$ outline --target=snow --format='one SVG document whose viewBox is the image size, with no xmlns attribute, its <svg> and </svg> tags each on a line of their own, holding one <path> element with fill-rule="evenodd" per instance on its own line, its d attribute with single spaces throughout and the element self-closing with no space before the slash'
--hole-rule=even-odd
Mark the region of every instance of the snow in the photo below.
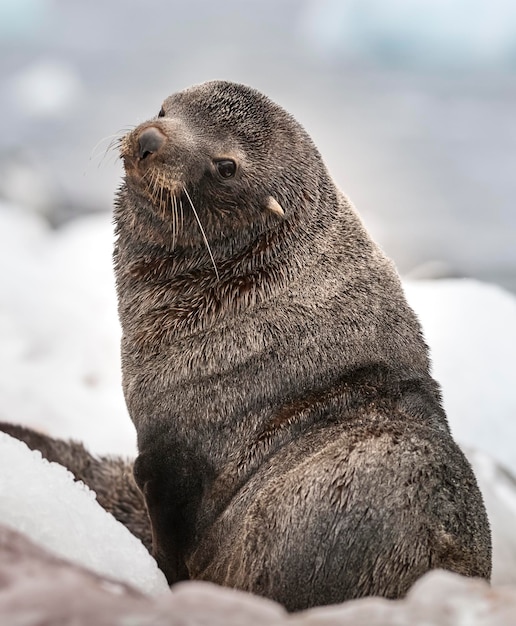
<svg viewBox="0 0 516 626">
<path fill-rule="evenodd" d="M 168 587 L 164 576 L 141 542 L 137 539 L 120 523 L 97 503 L 94 493 L 82 483 L 75 482 L 72 474 L 59 464 L 46 461 L 38 451 L 32 451 L 23 443 L 4 433 L 0 433 L 0 519 L 2 523 L 31 537 L 33 541 L 62 557 L 73 561 L 103 576 L 125 582 L 142 591 L 151 594 L 167 592 Z"/>
<path fill-rule="evenodd" d="M 493 549 L 493 564 L 492 583 L 496 585 L 516 583 L 516 535 L 515 531 L 516 523 L 516 479 L 497 464 L 486 454 L 480 451 L 466 450 L 468 458 L 471 463 L 484 499 L 491 526 Z"/>
<path fill-rule="evenodd" d="M 0 205 L 0 265 L 5 268 L 0 296 L 0 389 L 2 400 L 0 415 L 3 420 L 27 425 L 55 436 L 72 437 L 84 442 L 91 451 L 135 455 L 135 432 L 127 413 L 122 393 L 119 360 L 119 333 L 111 258 L 113 239 L 110 217 L 106 215 L 83 218 L 57 231 L 51 231 L 35 216 L 16 212 L 11 208 Z"/>
<path fill-rule="evenodd" d="M 444 404 L 454 436 L 462 444 L 488 452 L 495 459 L 504 464 L 516 474 L 516 419 L 516 373 L 514 367 L 514 356 L 516 352 L 516 297 L 496 286 L 463 279 L 432 281 L 406 282 L 405 289 L 408 300 L 418 314 L 431 350 L 434 377 L 442 384 Z"/>
</svg>

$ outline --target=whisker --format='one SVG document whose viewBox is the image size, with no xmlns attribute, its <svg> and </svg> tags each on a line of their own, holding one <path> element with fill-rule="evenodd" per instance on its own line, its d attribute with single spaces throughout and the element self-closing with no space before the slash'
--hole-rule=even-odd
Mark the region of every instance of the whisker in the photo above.
<svg viewBox="0 0 516 626">
<path fill-rule="evenodd" d="M 165 213 L 163 201 L 163 190 L 164 192 L 163 186 L 160 181 L 159 205 L 159 207 L 162 219 L 165 220 L 166 215 Z"/>
<path fill-rule="evenodd" d="M 152 186 L 151 195 L 154 203 L 157 204 L 159 199 L 158 196 L 157 186 L 158 182 L 158 178 L 157 174 L 151 171 L 150 170 L 151 178 L 151 182 Z"/>
<path fill-rule="evenodd" d="M 174 248 L 175 247 L 176 229 L 175 211 L 171 192 L 168 189 L 168 197 L 170 204 L 171 211 L 172 217 L 172 248 Z"/>
<path fill-rule="evenodd" d="M 157 175 L 152 170 L 148 170 L 146 173 L 147 175 L 147 172 L 150 176 L 151 195 L 154 202 L 157 202 Z"/>
<path fill-rule="evenodd" d="M 143 176 L 143 179 L 148 179 L 147 188 L 152 200 L 153 204 L 158 206 L 161 211 L 161 206 L 159 201 L 158 186 L 158 176 L 155 172 L 151 170 L 147 170 Z"/>
<path fill-rule="evenodd" d="M 120 137 L 119 133 L 114 133 L 116 134 L 109 135 L 99 140 L 91 150 L 90 159 L 94 159 L 101 153 L 95 154 L 95 152 L 100 145 L 104 142 L 108 140 L 112 140 L 111 141 L 108 147 L 112 144 L 113 141 Z"/>
<path fill-rule="evenodd" d="M 169 219 L 168 210 L 169 206 L 168 203 L 169 189 L 161 184 L 162 188 L 162 218 L 164 221 Z"/>
<path fill-rule="evenodd" d="M 120 147 L 122 143 L 123 137 L 114 137 L 110 142 L 106 150 L 106 152 L 108 152 L 116 148 L 120 148 Z"/>
<path fill-rule="evenodd" d="M 107 136 L 99 140 L 96 145 L 92 148 L 90 156 L 90 160 L 95 160 L 101 153 L 100 149 L 97 153 L 97 150 L 102 143 L 108 140 L 111 140 L 106 149 L 105 150 L 99 165 L 100 166 L 108 153 L 116 147 L 119 147 L 124 135 L 129 132 L 135 128 L 135 126 L 129 126 L 131 127 L 122 128 L 116 133 Z"/>
<path fill-rule="evenodd" d="M 173 206 L 173 220 L 174 228 L 173 245 L 175 248 L 176 238 L 179 233 L 178 209 L 177 206 L 177 197 L 171 193 L 171 198 Z"/>
<path fill-rule="evenodd" d="M 183 204 L 181 198 L 169 187 L 163 183 L 164 178 L 163 174 L 150 167 L 142 175 L 142 180 L 145 184 L 145 188 L 158 212 L 163 221 L 171 222 L 172 234 L 172 248 L 175 248 L 179 237 L 179 233 L 183 230 Z M 217 278 L 220 278 L 202 226 L 199 223 L 204 240 L 206 244 L 216 271 Z M 195 207 L 192 207 L 197 220 L 199 215 L 196 214 Z"/>
<path fill-rule="evenodd" d="M 183 184 L 183 189 L 186 196 L 192 209 L 198 224 L 210 257 L 218 280 L 220 281 L 220 278 L 212 252 L 204 230 L 201 223 L 197 212 L 195 208 L 188 192 L 185 186 Z"/>
<path fill-rule="evenodd" d="M 151 180 L 149 180 L 150 171 L 148 170 L 143 173 L 142 178 L 142 182 L 144 182 L 146 186 L 147 190 L 151 196 L 152 199 L 153 197 L 153 193 L 151 188 L 152 182 L 152 177 L 151 175 Z"/>
</svg>

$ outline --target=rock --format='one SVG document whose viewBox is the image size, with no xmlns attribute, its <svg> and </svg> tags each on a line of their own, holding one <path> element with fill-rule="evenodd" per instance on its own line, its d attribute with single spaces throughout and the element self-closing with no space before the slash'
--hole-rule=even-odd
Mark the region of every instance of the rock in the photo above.
<svg viewBox="0 0 516 626">
<path fill-rule="evenodd" d="M 512 587 L 492 589 L 486 582 L 479 579 L 470 579 L 438 569 L 428 573 L 416 583 L 404 600 L 394 601 L 376 598 L 357 600 L 331 607 L 322 607 L 299 614 L 290 622 L 290 626 L 440 626 L 513 626 L 516 613 L 516 588 Z"/>
<path fill-rule="evenodd" d="M 0 623 L 12 626 L 22 625 L 31 626 L 78 624 L 96 624 L 100 626 L 115 624 L 114 616 L 130 615 L 150 605 L 151 601 L 138 592 L 123 584 L 108 581 L 79 567 L 51 555 L 45 550 L 36 546 L 22 535 L 0 525 Z"/>
<path fill-rule="evenodd" d="M 284 609 L 274 602 L 237 591 L 202 582 L 184 582 L 173 587 L 172 591 L 154 598 L 141 594 L 127 585 L 99 577 L 78 566 L 57 558 L 33 544 L 20 533 L 0 526 L 0 623 L 12 626 L 118 626 L 348 626 L 511 626 L 515 623 L 516 607 L 516 586 L 491 588 L 486 582 L 439 570 L 428 573 L 416 583 L 405 599 L 397 601 L 374 598 L 367 598 L 333 606 L 317 608 L 288 616 Z"/>
<path fill-rule="evenodd" d="M 207 583 L 196 582 L 179 584 L 173 593 L 168 592 L 154 599 L 143 595 L 126 585 L 104 579 L 77 566 L 55 557 L 33 544 L 19 533 L 0 525 L 0 624 L 12 626 L 117 626 L 194 626 L 253 626 L 282 624 L 286 613 L 279 605 L 267 600 Z"/>
</svg>

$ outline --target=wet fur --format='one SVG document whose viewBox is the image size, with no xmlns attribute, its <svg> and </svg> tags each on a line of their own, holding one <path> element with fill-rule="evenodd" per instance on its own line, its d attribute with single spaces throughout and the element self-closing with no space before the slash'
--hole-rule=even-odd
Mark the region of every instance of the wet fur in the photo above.
<svg viewBox="0 0 516 626">
<path fill-rule="evenodd" d="M 490 533 L 486 513 L 471 468 L 450 435 L 437 384 L 430 377 L 427 351 L 416 317 L 406 302 L 395 269 L 368 235 L 349 202 L 333 183 L 313 142 L 293 118 L 258 92 L 240 85 L 214 81 L 177 94 L 164 101 L 163 116 L 142 125 L 124 139 L 122 149 L 127 175 L 116 202 L 115 217 L 118 238 L 115 254 L 120 317 L 123 330 L 122 355 L 125 398 L 138 434 L 139 453 L 134 474 L 144 493 L 152 524 L 155 554 L 170 583 L 186 578 L 203 579 L 265 595 L 293 610 L 370 595 L 398 598 L 427 570 L 440 567 L 469 576 L 489 578 L 491 569 Z M 188 207 L 184 205 L 182 230 L 147 197 L 139 175 L 148 168 L 167 177 L 168 190 L 188 190 L 206 232 L 210 254 Z M 153 125 L 168 138 L 164 147 L 146 163 L 136 160 L 139 132 Z M 211 160 L 230 154 L 239 164 L 238 176 L 228 182 L 216 179 Z M 271 196 L 285 212 L 284 218 L 266 209 Z"/>
</svg>

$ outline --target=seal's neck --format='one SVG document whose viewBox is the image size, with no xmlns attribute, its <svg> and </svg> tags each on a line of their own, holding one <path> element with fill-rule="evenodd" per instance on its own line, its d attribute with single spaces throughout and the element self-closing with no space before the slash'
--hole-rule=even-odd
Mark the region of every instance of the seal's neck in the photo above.
<svg viewBox="0 0 516 626">
<path fill-rule="evenodd" d="M 130 333 L 134 341 L 155 343 L 158 336 L 167 344 L 176 337 L 203 331 L 227 316 L 257 305 L 283 291 L 306 269 L 308 258 L 312 263 L 317 256 L 316 249 L 331 230 L 337 215 L 322 216 L 312 209 L 307 220 L 306 211 L 302 220 L 297 214 L 275 222 L 266 228 L 260 225 L 253 229 L 245 229 L 239 236 L 210 242 L 211 254 L 205 246 L 169 248 L 158 241 L 158 237 L 148 237 L 149 228 L 141 228 L 137 220 L 127 218 L 127 200 L 124 209 L 125 215 L 119 215 L 117 221 L 117 241 L 114 258 L 116 267 L 120 317 L 125 334 Z"/>
</svg>

